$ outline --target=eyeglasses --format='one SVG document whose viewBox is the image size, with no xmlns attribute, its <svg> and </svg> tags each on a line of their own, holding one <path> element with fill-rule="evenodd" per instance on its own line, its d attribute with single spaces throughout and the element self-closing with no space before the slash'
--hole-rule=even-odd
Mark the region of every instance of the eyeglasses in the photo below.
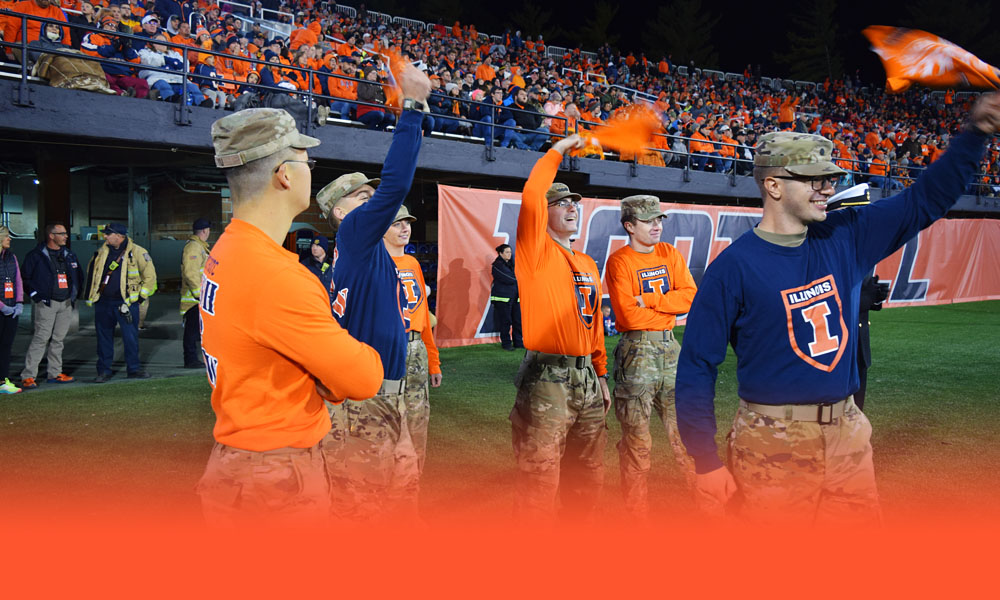
<svg viewBox="0 0 1000 600">
<path fill-rule="evenodd" d="M 286 160 L 279 164 L 274 170 L 275 174 L 282 165 L 288 163 L 302 163 L 307 164 L 310 171 L 315 167 L 316 161 L 315 159 L 308 159 L 306 160 Z"/>
<path fill-rule="evenodd" d="M 548 204 L 549 208 L 555 206 L 561 208 L 566 208 L 572 206 L 575 208 L 579 209 L 580 204 L 580 200 L 572 200 L 564 198 L 554 202 Z"/>
<path fill-rule="evenodd" d="M 772 178 L 805 182 L 809 182 L 813 191 L 820 191 L 824 189 L 828 186 L 835 187 L 836 183 L 840 176 L 820 176 L 814 177 L 792 176 L 780 176 L 776 175 Z"/>
</svg>

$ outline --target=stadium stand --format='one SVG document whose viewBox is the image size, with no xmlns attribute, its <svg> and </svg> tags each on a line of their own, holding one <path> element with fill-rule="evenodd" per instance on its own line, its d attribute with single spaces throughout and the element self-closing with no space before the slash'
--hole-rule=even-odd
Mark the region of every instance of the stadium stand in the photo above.
<svg viewBox="0 0 1000 600">
<path fill-rule="evenodd" d="M 101 62 L 112 90 L 125 95 L 146 96 L 144 84 L 155 90 L 149 98 L 202 103 L 228 109 L 265 105 L 298 110 L 300 119 L 345 127 L 392 130 L 391 85 L 387 56 L 396 52 L 429 72 L 436 84 L 424 133 L 441 139 L 536 150 L 548 148 L 549 138 L 595 127 L 635 102 L 653 104 L 663 115 L 662 127 L 652 147 L 637 156 L 595 151 L 581 158 L 622 161 L 640 165 L 726 172 L 738 176 L 749 175 L 753 147 L 760 134 L 778 129 L 820 133 L 835 141 L 838 162 L 851 172 L 842 185 L 866 181 L 886 191 L 909 185 L 921 169 L 941 155 L 974 93 L 919 89 L 894 95 L 852 79 L 812 82 L 763 77 L 756 73 L 725 73 L 622 53 L 606 45 L 595 52 L 552 46 L 508 30 L 502 36 L 479 33 L 473 25 L 431 23 L 342 5 L 295 1 L 277 5 L 197 2 L 193 10 L 174 1 L 158 2 L 152 11 L 125 2 L 104 7 L 81 0 L 64 0 L 62 11 L 37 8 L 49 0 L 26 0 L 3 7 L 32 15 L 28 20 L 9 13 L 3 15 L 4 77 L 26 75 L 41 53 L 29 51 L 23 60 L 18 46 L 23 28 L 29 45 L 78 50 Z M 969 193 L 982 197 L 1000 194 L 1000 147 L 994 140 L 976 180 L 969 182 Z M 51 42 L 40 33 L 45 16 L 69 22 Z M 161 45 L 144 41 L 162 34 Z M 192 85 L 188 93 L 168 93 Z M 500 89 L 499 108 L 492 100 Z"/>
</svg>

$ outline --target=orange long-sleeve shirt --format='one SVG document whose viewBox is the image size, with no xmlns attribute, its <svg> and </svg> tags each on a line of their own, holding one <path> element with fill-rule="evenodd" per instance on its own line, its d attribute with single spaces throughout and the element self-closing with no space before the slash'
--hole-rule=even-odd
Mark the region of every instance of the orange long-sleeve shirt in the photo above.
<svg viewBox="0 0 1000 600">
<path fill-rule="evenodd" d="M 662 242 L 655 245 L 651 253 L 640 253 L 628 246 L 622 247 L 609 257 L 606 270 L 611 303 L 616 317 L 616 328 L 622 331 L 644 330 L 649 331 L 672 329 L 676 322 L 676 315 L 685 313 L 689 310 L 697 289 L 683 255 L 672 245 Z M 641 296 L 644 306 L 639 306 L 636 296 Z"/>
<path fill-rule="evenodd" d="M 4 3 L 0 7 L 14 12 L 66 22 L 66 16 L 58 6 L 52 5 L 42 9 L 32 0 L 23 0 L 12 5 Z M 0 18 L 2 22 L 4 40 L 8 42 L 21 42 L 21 19 L 14 16 L 4 16 Z M 42 22 L 35 20 L 27 20 L 27 43 L 39 39 Z M 69 28 L 63 26 L 61 44 L 70 45 L 70 33 Z"/>
<path fill-rule="evenodd" d="M 421 333 L 421 338 L 427 350 L 428 358 L 428 373 L 433 374 L 441 374 L 439 353 L 434 339 L 430 321 L 425 282 L 419 262 L 413 256 L 404 254 L 403 256 L 392 256 L 408 303 L 404 313 L 405 317 L 409 319 L 409 326 L 406 331 L 417 331 Z"/>
<path fill-rule="evenodd" d="M 298 256 L 282 248 L 257 227 L 236 218 L 226 228 L 207 260 L 202 281 L 200 313 L 203 325 L 202 341 L 212 393 L 212 407 L 216 414 L 214 437 L 221 444 L 252 451 L 264 451 L 287 447 L 306 448 L 317 444 L 332 426 L 323 399 L 316 390 L 317 378 L 338 398 L 370 398 L 376 394 L 383 380 L 383 367 L 376 350 L 352 338 L 332 317 L 328 294 L 317 278 L 298 262 Z"/>
<path fill-rule="evenodd" d="M 601 277 L 594 260 L 585 254 L 565 248 L 547 234 L 548 211 L 545 193 L 552 184 L 563 157 L 558 151 L 550 150 L 535 165 L 523 190 L 517 229 L 515 269 L 521 302 L 523 336 L 526 348 L 540 352 L 578 356 L 590 355 L 597 374 L 604 375 L 607 371 L 601 308 Z"/>
<path fill-rule="evenodd" d="M 787 97 L 781 104 L 779 108 L 779 117 L 778 119 L 779 123 L 786 123 L 794 121 L 794 112 L 801 99 L 800 97 Z"/>
</svg>

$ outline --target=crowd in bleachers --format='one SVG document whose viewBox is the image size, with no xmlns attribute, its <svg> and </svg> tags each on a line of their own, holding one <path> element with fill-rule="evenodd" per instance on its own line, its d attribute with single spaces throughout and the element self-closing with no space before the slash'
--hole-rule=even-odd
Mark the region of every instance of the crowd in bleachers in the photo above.
<svg viewBox="0 0 1000 600">
<path fill-rule="evenodd" d="M 640 156 L 609 154 L 592 145 L 579 154 L 594 159 L 612 158 L 659 166 L 689 166 L 694 169 L 749 174 L 756 137 L 771 130 L 791 130 L 819 133 L 834 140 L 838 164 L 853 172 L 842 184 L 864 180 L 886 188 L 903 187 L 943 152 L 974 97 L 919 89 L 888 95 L 880 85 L 863 86 L 858 79 L 828 80 L 812 85 L 789 86 L 747 70 L 737 78 L 674 65 L 665 57 L 653 59 L 604 47 L 593 53 L 576 48 L 552 57 L 542 36 L 536 39 L 508 30 L 500 36 L 482 36 L 474 25 L 440 24 L 422 27 L 369 14 L 362 4 L 357 11 L 309 0 L 256 2 L 251 5 L 167 0 L 63 0 L 62 10 L 45 0 L 23 0 L 16 3 L 0 2 L 0 7 L 55 18 L 98 30 L 52 27 L 43 34 L 37 22 L 28 25 L 28 40 L 69 45 L 89 55 L 115 61 L 102 63 L 109 85 L 116 93 L 232 109 L 269 104 L 267 99 L 307 91 L 320 95 L 314 105 L 321 121 L 328 115 L 375 129 L 389 128 L 395 119 L 386 91 L 391 80 L 386 56 L 396 52 L 429 72 L 434 86 L 424 130 L 484 138 L 487 143 L 533 150 L 545 149 L 554 136 L 600 124 L 635 102 L 651 102 L 663 115 L 662 127 L 651 148 Z M 994 140 L 969 191 L 992 195 L 1000 193 L 1000 145 Z M 6 42 L 20 41 L 20 19 L 7 17 L 2 31 Z M 182 89 L 184 55 L 173 44 L 187 46 L 188 88 Z M 126 32 L 150 40 L 116 38 L 114 32 Z M 16 61 L 11 47 L 7 48 L 8 60 Z"/>
</svg>

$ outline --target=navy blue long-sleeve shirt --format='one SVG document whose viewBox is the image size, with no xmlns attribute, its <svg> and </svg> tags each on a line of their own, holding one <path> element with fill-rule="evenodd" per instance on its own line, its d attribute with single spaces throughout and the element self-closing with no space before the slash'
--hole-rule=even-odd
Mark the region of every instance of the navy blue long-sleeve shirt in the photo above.
<svg viewBox="0 0 1000 600">
<path fill-rule="evenodd" d="M 355 338 L 375 348 L 382 360 L 386 379 L 402 379 L 406 373 L 406 327 L 402 309 L 406 304 L 394 262 L 382 243 L 383 236 L 393 222 L 412 184 L 421 142 L 422 112 L 404 110 L 396 126 L 392 142 L 383 166 L 380 184 L 369 201 L 350 212 L 341 223 L 336 236 L 337 259 L 334 270 L 334 313 L 339 323 Z"/>
<path fill-rule="evenodd" d="M 953 139 L 948 151 L 906 191 L 868 206 L 831 212 L 824 221 L 809 225 L 805 241 L 796 248 L 768 243 L 751 230 L 739 238 L 708 266 L 689 314 L 676 376 L 676 404 L 679 432 L 700 473 L 707 473 L 721 466 L 715 442 L 716 426 L 714 402 L 717 367 L 724 360 L 729 343 L 737 356 L 738 397 L 750 402 L 769 405 L 834 403 L 854 393 L 859 387 L 855 340 L 861 282 L 878 262 L 891 254 L 940 217 L 957 201 L 983 155 L 985 135 L 967 131 Z"/>
</svg>

